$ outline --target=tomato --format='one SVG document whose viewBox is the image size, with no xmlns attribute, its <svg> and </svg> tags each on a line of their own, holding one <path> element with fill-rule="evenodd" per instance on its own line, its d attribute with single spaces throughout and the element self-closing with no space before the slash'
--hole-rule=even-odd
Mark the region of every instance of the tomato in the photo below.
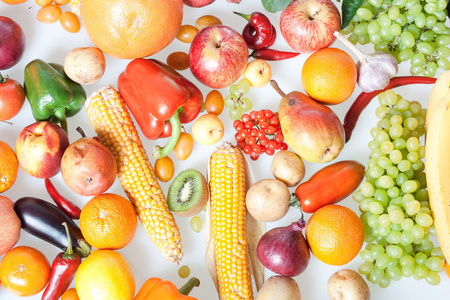
<svg viewBox="0 0 450 300">
<path fill-rule="evenodd" d="M 165 156 L 156 160 L 155 165 L 155 173 L 159 181 L 166 182 L 172 179 L 174 174 L 174 164 L 172 160 L 169 156 Z"/>
<path fill-rule="evenodd" d="M 8 77 L 3 77 L 0 73 L 0 120 L 8 120 L 12 118 L 18 114 L 24 103 L 25 99 L 25 93 L 24 89 L 20 83 Z"/>
<path fill-rule="evenodd" d="M 301 210 L 306 213 L 312 213 L 321 207 L 330 204 L 336 203 L 344 199 L 351 194 L 357 189 L 364 177 L 364 173 L 365 169 L 363 165 L 356 161 L 350 160 L 342 161 L 326 166 L 318 171 L 307 181 L 302 183 L 296 188 L 295 193 L 300 201 Z"/>
<path fill-rule="evenodd" d="M 60 6 L 68 4 L 70 1 L 71 0 L 56 0 L 54 1 L 56 5 Z"/>
<path fill-rule="evenodd" d="M 205 15 L 200 17 L 199 17 L 196 21 L 195 25 L 198 30 L 200 30 L 208 26 L 215 25 L 222 25 L 222 23 L 220 19 L 214 16 L 210 15 Z"/>
<path fill-rule="evenodd" d="M 37 20 L 43 23 L 53 23 L 58 21 L 62 13 L 62 9 L 57 5 L 53 4 L 49 4 L 42 7 L 38 10 L 37 15 Z"/>
<path fill-rule="evenodd" d="M 191 25 L 182 25 L 179 30 L 178 34 L 177 34 L 176 38 L 182 42 L 187 43 L 191 43 L 193 39 L 198 32 L 199 30 L 195 27 Z"/>
<path fill-rule="evenodd" d="M 205 108 L 207 112 L 212 114 L 219 115 L 222 113 L 224 106 L 224 100 L 222 94 L 217 90 L 213 90 L 209 92 L 205 98 Z"/>
<path fill-rule="evenodd" d="M 77 16 L 73 13 L 69 11 L 66 11 L 61 14 L 59 19 L 60 23 L 65 30 L 71 33 L 77 33 L 80 29 L 80 25 L 81 27 L 80 21 Z"/>
<path fill-rule="evenodd" d="M 42 7 L 50 4 L 54 1 L 52 0 L 35 0 L 35 2 L 38 6 Z"/>
<path fill-rule="evenodd" d="M 188 133 L 184 132 L 181 132 L 179 139 L 173 150 L 174 153 L 176 157 L 180 160 L 185 160 L 189 157 L 192 152 L 193 148 L 193 140 L 192 136 Z"/>
<path fill-rule="evenodd" d="M 183 71 L 181 70 L 185 70 L 190 67 L 189 66 L 189 55 L 184 52 L 178 51 L 172 53 L 167 56 L 166 62 L 169 66 L 176 70 Z"/>
</svg>

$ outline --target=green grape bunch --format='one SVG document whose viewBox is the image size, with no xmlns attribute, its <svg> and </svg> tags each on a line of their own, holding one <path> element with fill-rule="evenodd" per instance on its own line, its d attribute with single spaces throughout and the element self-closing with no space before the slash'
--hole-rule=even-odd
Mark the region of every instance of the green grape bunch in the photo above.
<svg viewBox="0 0 450 300">
<path fill-rule="evenodd" d="M 360 217 L 364 225 L 366 246 L 359 254 L 363 261 L 358 270 L 362 275 L 366 275 L 369 281 L 382 287 L 388 287 L 392 280 L 399 280 L 403 277 L 412 277 L 418 280 L 425 279 L 430 285 L 436 285 L 440 283 L 440 277 L 438 273 L 444 270 L 444 257 L 440 247 L 435 247 L 429 236 L 435 234 L 434 223 L 429 203 L 423 159 L 425 155 L 425 148 L 420 142 L 425 133 L 425 121 L 426 111 L 418 101 L 408 101 L 391 90 L 387 90 L 379 95 L 378 99 L 380 104 L 375 113 L 379 120 L 376 127 L 372 128 L 370 132 L 373 139 L 369 142 L 370 155 L 365 174 L 365 180 L 353 195 L 353 199 L 359 203 Z"/>
<path fill-rule="evenodd" d="M 384 51 L 393 55 L 399 63 L 407 61 L 411 61 L 410 74 L 415 75 L 423 75 L 429 77 L 434 77 L 438 68 L 446 71 L 450 70 L 449 58 L 450 54 L 450 28 L 445 25 L 448 0 L 365 0 L 352 19 L 347 27 L 341 31 L 354 44 L 358 43 L 364 45 L 370 43 L 374 45 L 375 51 Z"/>
<path fill-rule="evenodd" d="M 243 97 L 250 91 L 250 82 L 244 78 L 240 80 L 235 84 L 231 85 L 229 89 L 230 95 L 226 96 L 224 100 L 224 106 L 229 108 L 229 115 L 232 121 L 241 119 L 241 117 L 244 111 L 249 111 L 252 109 L 253 105 L 250 99 Z"/>
</svg>

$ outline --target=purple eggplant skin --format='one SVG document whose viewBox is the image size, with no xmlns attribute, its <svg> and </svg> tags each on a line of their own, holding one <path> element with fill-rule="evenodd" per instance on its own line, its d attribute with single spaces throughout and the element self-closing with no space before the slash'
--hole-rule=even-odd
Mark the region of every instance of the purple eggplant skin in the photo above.
<svg viewBox="0 0 450 300">
<path fill-rule="evenodd" d="M 31 197 L 24 197 L 17 200 L 14 205 L 14 209 L 21 222 L 22 229 L 31 234 L 48 242 L 65 251 L 68 245 L 67 235 L 64 227 L 61 223 L 66 222 L 69 228 L 74 252 L 83 258 L 88 256 L 92 250 L 91 247 L 83 237 L 80 229 L 76 223 L 55 205 L 42 199 Z"/>
</svg>

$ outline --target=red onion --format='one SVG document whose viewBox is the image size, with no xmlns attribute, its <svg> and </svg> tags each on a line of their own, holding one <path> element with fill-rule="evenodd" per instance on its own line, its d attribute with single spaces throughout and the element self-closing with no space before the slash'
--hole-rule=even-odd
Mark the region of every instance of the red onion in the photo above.
<svg viewBox="0 0 450 300">
<path fill-rule="evenodd" d="M 293 277 L 302 273 L 306 268 L 310 259 L 310 254 L 309 247 L 304 237 L 302 232 L 305 227 L 306 223 L 302 218 L 297 222 L 293 222 L 290 226 L 274 228 L 264 234 L 259 241 L 256 249 L 257 255 L 261 263 L 268 269 L 280 275 Z"/>
</svg>

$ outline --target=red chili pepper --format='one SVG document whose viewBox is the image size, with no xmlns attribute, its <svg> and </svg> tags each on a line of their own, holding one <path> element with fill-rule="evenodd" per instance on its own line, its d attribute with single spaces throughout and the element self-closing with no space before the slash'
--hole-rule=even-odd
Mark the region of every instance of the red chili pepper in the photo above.
<svg viewBox="0 0 450 300">
<path fill-rule="evenodd" d="M 356 125 L 357 120 L 364 109 L 370 102 L 371 100 L 382 92 L 396 87 L 413 84 L 434 84 L 437 78 L 433 78 L 421 76 L 399 76 L 397 77 L 393 77 L 386 88 L 368 93 L 362 92 L 355 100 L 347 112 L 345 116 L 343 125 L 345 132 L 346 143 L 348 142 Z"/>
<path fill-rule="evenodd" d="M 68 240 L 68 246 L 66 251 L 58 254 L 54 260 L 52 264 L 49 282 L 42 296 L 41 300 L 55 300 L 60 298 L 62 294 L 66 291 L 69 286 L 74 278 L 76 272 L 81 262 L 81 257 L 73 253 L 71 239 L 67 223 L 63 222 L 62 224 L 65 228 Z"/>
<path fill-rule="evenodd" d="M 50 180 L 51 179 L 46 178 L 45 181 L 45 186 L 49 195 L 60 209 L 71 218 L 74 219 L 79 219 L 81 211 L 81 209 L 69 200 L 63 196 L 58 192 L 53 184 Z"/>
<path fill-rule="evenodd" d="M 276 31 L 274 26 L 270 22 L 267 16 L 263 14 L 258 12 L 254 12 L 251 14 L 245 14 L 234 12 L 236 14 L 246 19 L 250 23 L 245 26 L 243 30 L 242 35 L 247 44 L 248 48 L 255 50 L 264 48 L 269 47 L 273 44 L 276 38 Z"/>
<path fill-rule="evenodd" d="M 287 59 L 295 57 L 299 55 L 301 53 L 295 52 L 290 52 L 280 51 L 272 49 L 267 48 L 263 48 L 263 49 L 254 50 L 250 55 L 250 57 L 257 58 L 269 61 L 274 61 Z"/>
</svg>

